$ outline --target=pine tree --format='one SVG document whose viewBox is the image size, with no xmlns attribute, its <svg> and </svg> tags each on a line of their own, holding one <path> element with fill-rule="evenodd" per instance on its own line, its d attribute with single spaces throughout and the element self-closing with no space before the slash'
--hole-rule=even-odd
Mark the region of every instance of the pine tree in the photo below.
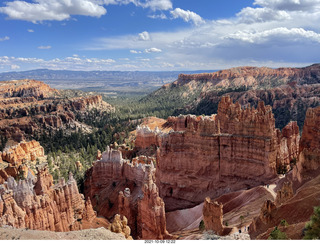
<svg viewBox="0 0 320 244">
<path fill-rule="evenodd" d="M 320 206 L 314 208 L 314 213 L 311 217 L 310 221 L 306 224 L 305 229 L 305 234 L 304 238 L 305 240 L 309 240 L 320 239 Z"/>
</svg>

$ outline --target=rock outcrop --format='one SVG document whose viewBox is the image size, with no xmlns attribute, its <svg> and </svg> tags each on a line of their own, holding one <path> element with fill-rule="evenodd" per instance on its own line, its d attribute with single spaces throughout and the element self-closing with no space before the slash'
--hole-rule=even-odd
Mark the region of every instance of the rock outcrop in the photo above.
<svg viewBox="0 0 320 244">
<path fill-rule="evenodd" d="M 167 211 L 192 207 L 202 202 L 208 196 L 215 198 L 226 193 L 266 184 L 277 175 L 277 168 L 281 165 L 290 164 L 290 160 L 298 149 L 299 131 L 295 123 L 290 124 L 283 134 L 275 127 L 273 114 L 270 106 L 266 106 L 261 101 L 256 109 L 250 107 L 242 108 L 239 103 L 233 103 L 229 97 L 223 97 L 220 102 L 217 115 L 207 116 L 190 116 L 168 117 L 168 125 L 172 127 L 174 131 L 161 135 L 161 143 L 157 155 L 157 167 L 156 176 L 160 194 L 166 205 Z"/>
<path fill-rule="evenodd" d="M 47 85 L 40 81 L 32 80 L 24 79 L 26 80 L 0 82 L 0 98 L 21 97 L 23 98 L 26 97 L 42 98 L 53 97 L 59 95 L 59 91 L 55 89 L 53 89 L 48 85 Z"/>
<path fill-rule="evenodd" d="M 175 84 L 182 85 L 195 80 L 203 83 L 208 82 L 221 87 L 227 87 L 234 86 L 232 87 L 248 86 L 254 88 L 264 86 L 277 86 L 281 84 L 285 84 L 294 81 L 298 82 L 300 84 L 304 84 L 317 83 L 320 77 L 320 64 L 316 64 L 303 68 L 283 68 L 273 69 L 265 67 L 257 68 L 259 67 L 240 67 L 223 70 L 212 73 L 194 74 L 189 75 L 181 74 Z"/>
<path fill-rule="evenodd" d="M 206 230 L 210 230 L 214 231 L 215 234 L 219 235 L 223 235 L 224 228 L 223 223 L 223 204 L 214 201 L 213 203 L 210 198 L 206 198 L 204 202 L 203 211 L 203 219 L 205 227 Z"/>
<path fill-rule="evenodd" d="M 39 134 L 49 129 L 54 130 L 58 129 L 73 130 L 80 128 L 87 131 L 90 127 L 79 121 L 79 117 L 86 117 L 91 109 L 96 109 L 100 112 L 113 112 L 114 108 L 109 104 L 103 101 L 101 95 L 93 95 L 82 97 L 66 97 L 60 92 L 39 81 L 29 80 L 19 80 L 21 81 L 0 82 L 0 134 L 15 141 L 20 142 L 36 132 Z"/>
<path fill-rule="evenodd" d="M 126 237 L 124 238 L 132 240 L 132 236 L 131 238 L 130 233 L 131 232 L 130 228 L 127 224 L 128 222 L 126 217 L 124 215 L 121 219 L 121 216 L 118 214 L 116 214 L 113 221 L 110 226 L 110 230 L 115 233 L 121 233 Z"/>
<path fill-rule="evenodd" d="M 290 181 L 286 182 L 284 182 L 281 189 L 277 191 L 277 195 L 276 198 L 275 203 L 277 206 L 281 205 L 287 201 L 288 200 L 292 198 L 294 194 L 293 193 L 293 189 L 292 182 Z"/>
<path fill-rule="evenodd" d="M 27 142 L 23 141 L 12 147 L 7 148 L 1 153 L 0 151 L 0 156 L 2 159 L 2 161 L 5 161 L 9 163 L 14 166 L 18 166 L 23 162 L 31 161 L 35 161 L 37 158 L 44 157 L 44 150 L 40 143 L 34 140 Z"/>
<path fill-rule="evenodd" d="M 25 180 L 21 180 L 17 182 L 10 176 L 5 183 L 0 186 L 0 226 L 5 225 L 9 225 L 18 228 L 25 228 L 37 230 L 63 231 L 80 230 L 83 224 L 92 222 L 96 216 L 94 212 L 90 201 L 85 202 L 83 195 L 79 194 L 76 182 L 70 173 L 68 182 L 62 179 L 57 184 L 53 186 L 52 177 L 48 172 L 47 168 L 40 169 L 36 179 L 30 172 Z"/>
<path fill-rule="evenodd" d="M 319 165 L 320 159 L 320 155 L 319 151 L 320 141 L 319 125 L 320 119 L 320 107 L 315 108 L 309 108 L 307 112 L 300 143 L 298 160 L 296 165 L 293 169 L 292 174 L 288 174 L 283 181 L 282 187 L 277 193 L 276 203 L 266 202 L 262 207 L 260 216 L 254 220 L 250 227 L 250 234 L 251 238 L 262 239 L 266 239 L 275 226 L 279 226 L 282 220 L 286 220 L 288 224 L 284 230 L 289 238 L 294 239 L 301 239 L 303 234 L 303 229 L 305 224 L 313 213 L 313 208 L 320 205 L 319 195 L 320 179 L 320 169 Z"/>
<path fill-rule="evenodd" d="M 161 132 L 157 126 L 154 130 L 152 130 L 147 126 L 138 126 L 136 130 L 136 135 L 135 146 L 138 150 L 141 149 L 152 148 L 150 147 L 156 148 L 160 146 L 160 138 Z"/>
<path fill-rule="evenodd" d="M 297 168 L 294 171 L 294 176 L 299 182 L 303 182 L 307 180 L 312 178 L 316 174 L 318 174 L 320 166 L 320 133 L 319 129 L 320 117 L 320 107 L 315 108 L 309 108 L 307 112 L 300 143 L 300 149 L 299 159 L 297 164 Z"/>
<path fill-rule="evenodd" d="M 106 151 L 102 153 L 102 159 L 94 163 L 94 166 L 86 172 L 85 189 L 85 196 L 90 197 L 93 205 L 97 210 L 98 214 L 110 219 L 116 214 L 120 214 L 128 219 L 128 225 L 131 229 L 132 236 L 136 239 L 167 239 L 171 237 L 166 230 L 165 210 L 163 201 L 159 196 L 157 187 L 155 183 L 155 175 L 154 160 L 151 158 L 143 157 L 135 158 L 131 161 L 123 159 L 120 151 L 114 150 L 108 147 Z"/>
</svg>

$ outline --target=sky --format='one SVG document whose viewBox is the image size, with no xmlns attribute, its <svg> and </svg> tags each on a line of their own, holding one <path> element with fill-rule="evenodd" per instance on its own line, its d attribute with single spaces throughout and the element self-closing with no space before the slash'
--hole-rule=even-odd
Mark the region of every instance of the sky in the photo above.
<svg viewBox="0 0 320 244">
<path fill-rule="evenodd" d="M 0 72 L 21 71 L 34 69 L 77 70 L 87 71 L 96 70 L 119 71 L 167 71 L 214 70 L 241 66 L 294 67 L 301 67 L 319 63 L 320 51 L 320 0 L 174 0 L 2 0 L 0 4 Z"/>
</svg>

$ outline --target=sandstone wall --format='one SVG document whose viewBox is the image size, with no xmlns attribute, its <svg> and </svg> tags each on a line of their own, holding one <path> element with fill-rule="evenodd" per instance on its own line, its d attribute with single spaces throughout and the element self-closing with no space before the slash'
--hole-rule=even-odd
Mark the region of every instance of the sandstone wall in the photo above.
<svg viewBox="0 0 320 244">
<path fill-rule="evenodd" d="M 34 161 L 38 158 L 44 156 L 44 150 L 40 143 L 34 140 L 31 141 L 27 142 L 24 142 L 26 141 L 21 142 L 15 146 L 6 149 L 1 153 L 0 151 L 0 156 L 2 160 L 7 162 L 11 164 L 11 165 L 18 166 L 24 161 Z"/>
<path fill-rule="evenodd" d="M 96 162 L 93 167 L 86 172 L 85 191 L 85 195 L 91 198 L 93 206 L 97 209 L 98 214 L 110 219 L 116 214 L 120 214 L 128 219 L 128 224 L 131 229 L 132 236 L 136 239 L 162 239 L 171 237 L 166 230 L 165 210 L 163 201 L 159 196 L 158 189 L 155 183 L 155 171 L 153 159 L 145 157 L 134 158 L 131 162 L 123 159 L 120 151 L 113 150 L 108 147 L 106 151 L 102 153 L 102 159 Z"/>
<path fill-rule="evenodd" d="M 224 228 L 223 223 L 223 205 L 220 203 L 211 201 L 211 199 L 210 198 L 206 198 L 204 202 L 203 211 L 203 218 L 206 230 L 213 230 L 215 234 L 220 235 L 224 234 L 223 233 Z"/>
<path fill-rule="evenodd" d="M 180 74 L 177 81 L 174 84 L 182 85 L 192 81 L 202 82 L 206 82 L 211 83 L 215 85 L 226 87 L 231 84 L 235 85 L 235 87 L 244 86 L 255 87 L 267 85 L 275 86 L 275 80 L 279 84 L 285 84 L 292 81 L 297 81 L 301 84 L 308 83 L 316 83 L 317 78 L 320 76 L 319 64 L 315 64 L 307 67 L 301 68 L 283 68 L 273 69 L 265 67 L 238 67 L 219 71 L 211 73 L 194 74 L 188 75 L 184 74 Z"/>
<path fill-rule="evenodd" d="M 13 81 L 1 82 L 0 85 L 0 98 L 15 97 L 31 97 L 42 98 L 54 96 L 59 94 L 58 90 L 54 89 L 40 81 L 32 80 L 24 79 L 26 80 Z"/>
<path fill-rule="evenodd" d="M 320 169 L 320 133 L 319 129 L 320 117 L 320 107 L 315 108 L 309 108 L 307 111 L 301 138 L 299 152 L 300 150 L 299 158 L 297 166 L 294 170 L 294 179 L 298 180 L 299 182 L 303 182 L 310 179 L 314 176 L 318 174 Z"/>
<path fill-rule="evenodd" d="M 11 177 L 7 178 L 7 183 L 0 185 L 0 225 L 10 225 L 17 228 L 27 228 L 36 230 L 67 231 L 82 229 L 83 222 L 92 222 L 96 215 L 93 211 L 92 206 L 90 201 L 85 202 L 83 195 L 79 194 L 77 184 L 72 175 L 69 175 L 69 179 L 66 183 L 63 178 L 57 185 L 53 185 L 52 176 L 48 173 L 47 168 L 40 170 L 36 178 L 29 172 L 27 179 L 17 182 Z"/>
<path fill-rule="evenodd" d="M 265 106 L 261 101 L 256 109 L 248 107 L 243 109 L 238 103 L 233 103 L 229 97 L 223 97 L 220 102 L 217 115 L 209 116 L 181 116 L 168 118 L 168 123 L 175 131 L 161 135 L 161 143 L 157 155 L 157 166 L 156 177 L 161 196 L 165 202 L 167 211 L 192 207 L 204 201 L 206 196 L 214 198 L 226 193 L 259 185 L 267 184 L 272 178 L 276 177 L 276 172 L 278 165 L 289 164 L 291 158 L 295 156 L 298 149 L 299 131 L 295 123 L 290 124 L 284 131 L 282 136 L 280 131 L 275 128 L 271 106 Z"/>
</svg>

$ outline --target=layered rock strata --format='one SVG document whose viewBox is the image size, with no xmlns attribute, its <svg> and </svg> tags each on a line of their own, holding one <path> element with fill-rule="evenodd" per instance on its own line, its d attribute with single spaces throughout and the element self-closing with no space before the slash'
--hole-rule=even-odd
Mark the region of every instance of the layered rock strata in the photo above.
<svg viewBox="0 0 320 244">
<path fill-rule="evenodd" d="M 2 160 L 7 162 L 14 166 L 18 166 L 24 161 L 35 161 L 37 158 L 44 157 L 44 150 L 40 143 L 34 140 L 27 142 L 23 141 L 12 147 L 10 147 L 6 149 L 2 152 L 0 152 L 0 157 Z"/>
<path fill-rule="evenodd" d="M 203 218 L 206 231 L 207 230 L 213 230 L 215 234 L 219 235 L 223 235 L 224 228 L 223 223 L 223 205 L 220 203 L 213 201 L 212 202 L 210 198 L 206 198 L 204 202 L 203 211 Z"/>
<path fill-rule="evenodd" d="M 128 225 L 131 229 L 132 236 L 136 239 L 166 239 L 171 237 L 166 230 L 165 209 L 164 204 L 158 193 L 158 189 L 155 183 L 155 175 L 154 160 L 151 158 L 143 157 L 135 158 L 131 161 L 123 159 L 120 151 L 114 150 L 108 147 L 106 151 L 102 153 L 102 159 L 96 162 L 93 167 L 86 172 L 85 191 L 85 195 L 91 198 L 93 205 L 97 209 L 98 214 L 110 219 L 116 214 L 120 214 L 128 219 Z"/>
<path fill-rule="evenodd" d="M 40 81 L 32 80 L 24 79 L 26 80 L 0 82 L 0 99 L 2 98 L 19 97 L 27 97 L 42 98 L 53 97 L 59 95 L 59 94 L 58 90 L 54 89 Z"/>
<path fill-rule="evenodd" d="M 281 68 L 275 69 L 264 67 L 259 68 L 257 67 L 238 67 L 225 70 L 218 71 L 213 73 L 193 74 L 189 75 L 181 74 L 175 84 L 182 85 L 190 82 L 195 80 L 204 83 L 208 82 L 221 87 L 232 87 L 246 86 L 256 88 L 256 87 L 271 86 L 277 86 L 281 84 L 285 84 L 294 81 L 298 82 L 300 84 L 304 84 L 317 83 L 320 77 L 320 64 L 315 64 L 310 66 L 302 68 Z"/>
<path fill-rule="evenodd" d="M 300 149 L 299 159 L 297 164 L 297 168 L 294 171 L 294 175 L 296 179 L 301 182 L 308 180 L 311 177 L 319 172 L 320 164 L 320 133 L 319 129 L 320 117 L 320 107 L 315 108 L 309 108 L 307 111 L 301 139 L 300 144 Z"/>
<path fill-rule="evenodd" d="M 110 112 L 115 111 L 113 107 L 102 100 L 102 96 L 98 95 L 68 98 L 64 97 L 61 93 L 56 90 L 51 88 L 42 82 L 33 80 L 19 80 L 21 81 L 0 82 L 0 133 L 1 135 L 19 142 L 26 139 L 28 134 L 41 133 L 49 129 L 78 129 L 76 128 L 88 129 L 86 125 L 78 121 L 78 116 L 83 117 L 87 116 L 90 110 L 96 109 L 100 112 Z"/>
<path fill-rule="evenodd" d="M 260 239 L 267 239 L 270 233 L 275 226 L 279 226 L 282 220 L 286 220 L 288 224 L 282 231 L 286 232 L 288 238 L 295 239 L 301 239 L 303 236 L 303 229 L 307 221 L 309 221 L 315 207 L 320 205 L 319 194 L 320 196 L 320 169 L 319 165 L 320 159 L 320 134 L 319 130 L 320 116 L 320 107 L 315 108 L 309 108 L 307 112 L 300 143 L 299 153 L 297 163 L 291 174 L 286 175 L 285 181 L 282 185 L 282 187 L 277 193 L 277 197 L 275 203 L 269 201 L 263 205 L 260 216 L 254 220 L 250 227 L 250 237 Z"/>
<path fill-rule="evenodd" d="M 275 127 L 273 114 L 270 106 L 265 106 L 263 102 L 259 103 L 257 110 L 251 107 L 241 108 L 239 103 L 233 103 L 229 97 L 223 97 L 219 105 L 217 115 L 196 117 L 191 115 L 168 118 L 168 125 L 172 127 L 174 131 L 161 135 L 161 143 L 157 153 L 157 169 L 156 174 L 160 195 L 164 199 L 167 211 L 192 207 L 202 202 L 208 196 L 215 198 L 223 194 L 260 185 L 264 185 L 277 176 L 277 169 L 281 165 L 287 165 L 298 150 L 299 131 L 295 123 L 290 124 L 283 134 Z"/>
<path fill-rule="evenodd" d="M 37 230 L 63 231 L 80 230 L 83 224 L 92 222 L 96 217 L 90 201 L 85 201 L 83 195 L 78 192 L 77 184 L 70 173 L 68 182 L 62 179 L 57 184 L 53 186 L 52 177 L 48 172 L 47 168 L 40 169 L 36 179 L 30 172 L 25 180 L 21 180 L 17 182 L 10 176 L 5 183 L 0 186 L 0 226 L 5 225 L 9 225 L 18 228 L 25 228 Z"/>
</svg>

